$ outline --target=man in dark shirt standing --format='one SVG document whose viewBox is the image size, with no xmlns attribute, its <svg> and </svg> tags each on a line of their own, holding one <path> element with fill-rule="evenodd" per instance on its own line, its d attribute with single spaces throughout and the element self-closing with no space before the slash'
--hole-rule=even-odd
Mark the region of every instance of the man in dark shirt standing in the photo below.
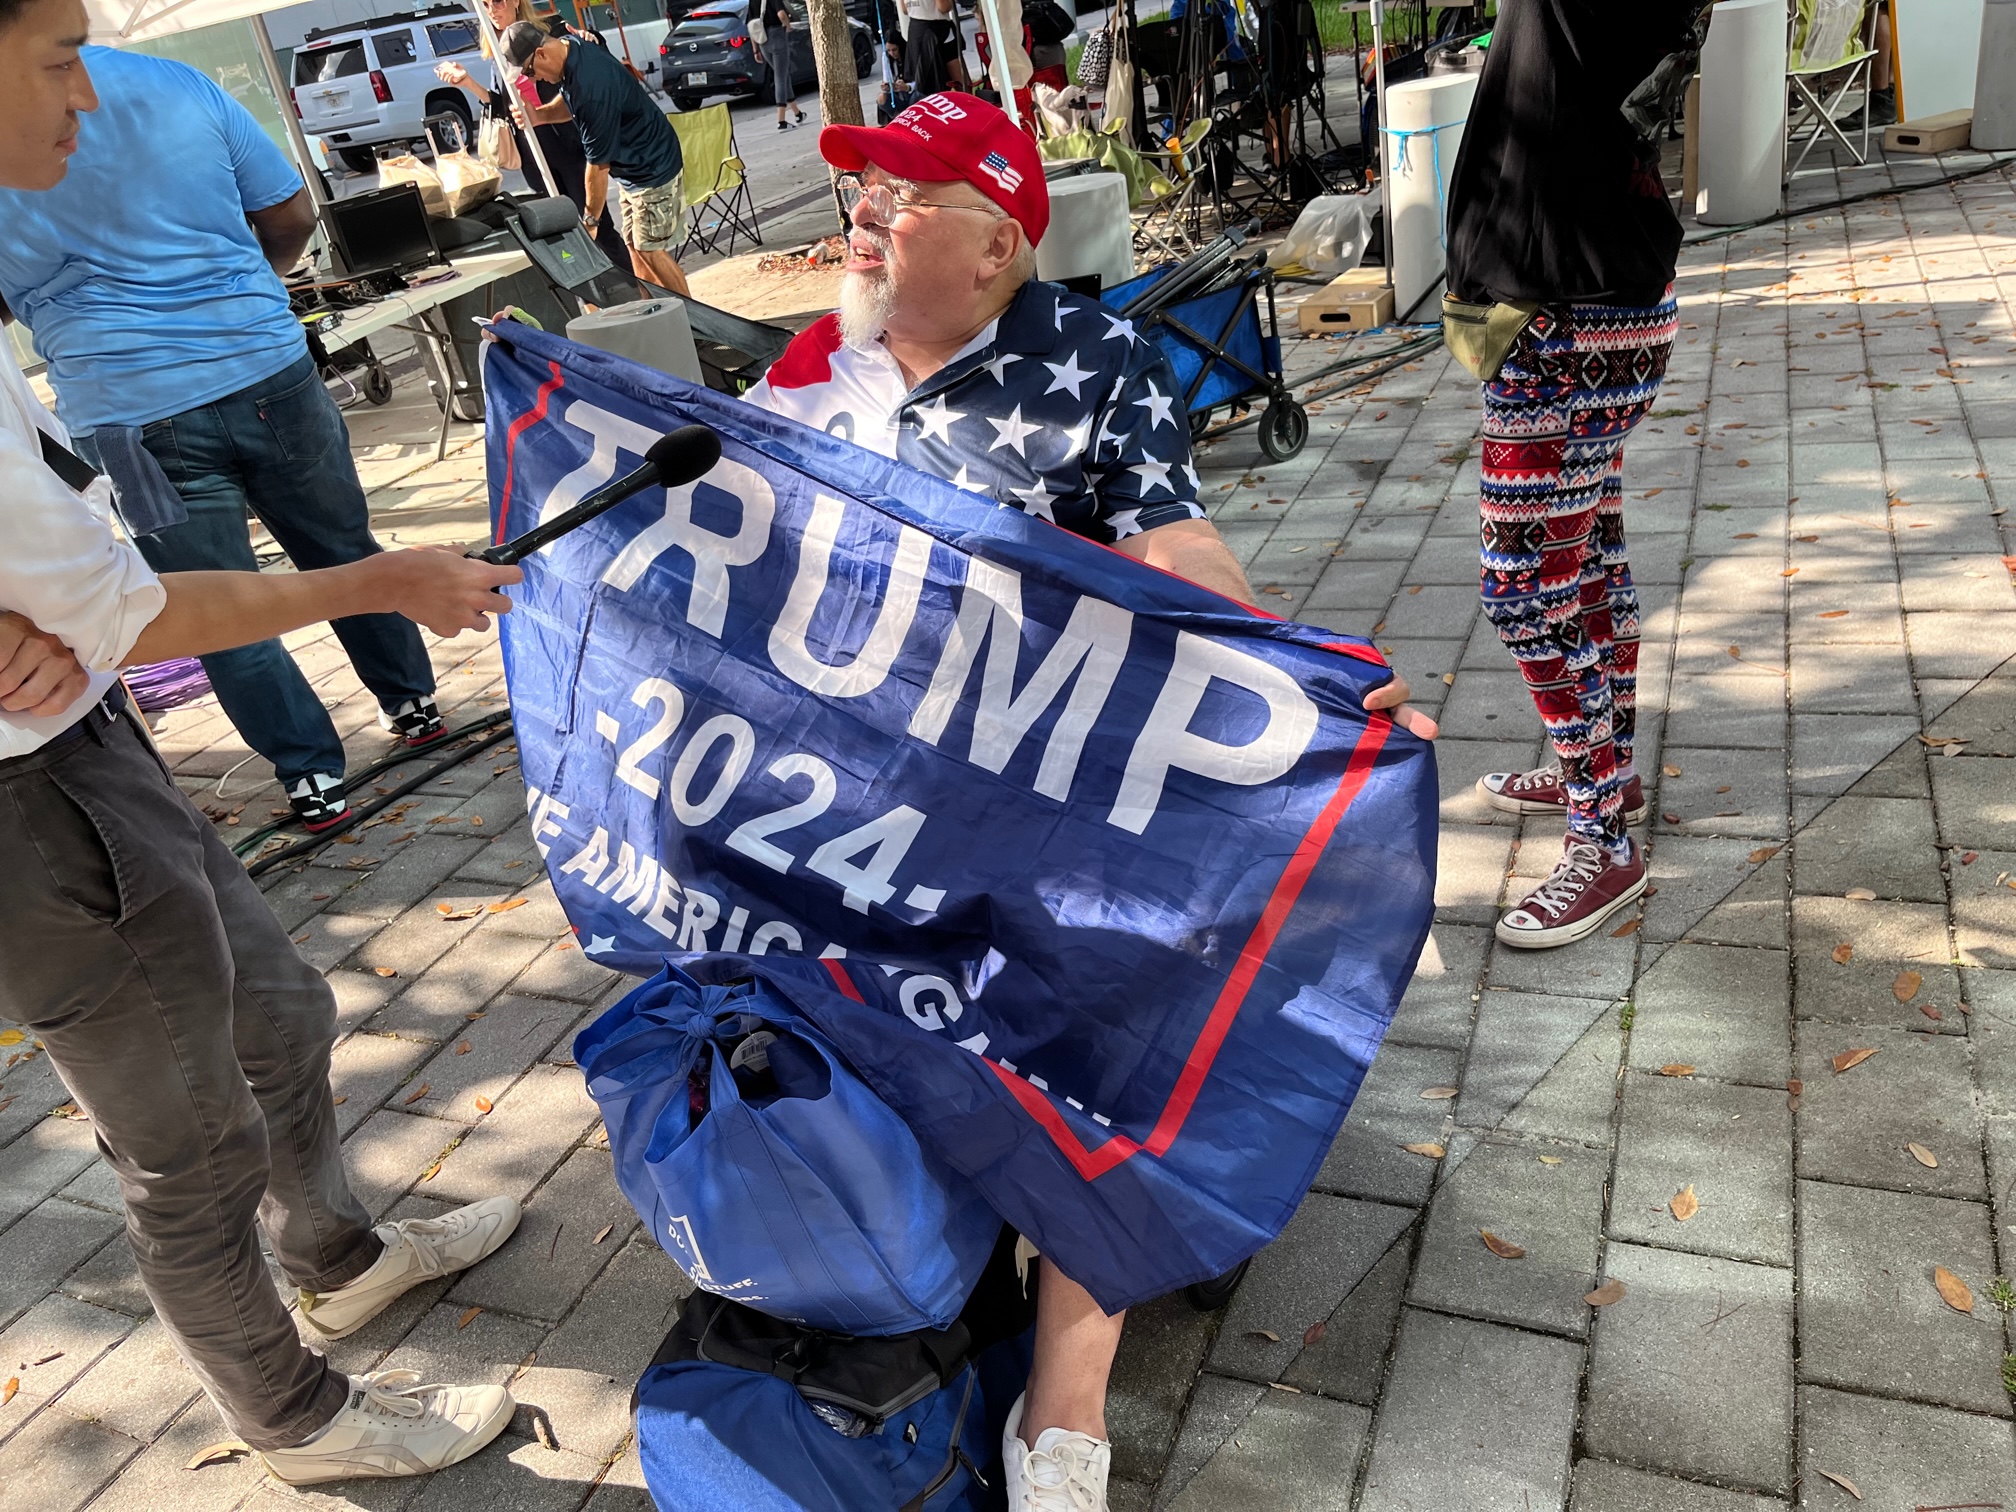
<svg viewBox="0 0 2016 1512">
<path fill-rule="evenodd" d="M 1632 767 L 1639 607 L 1624 548 L 1621 473 L 1624 441 L 1655 400 L 1678 326 L 1672 286 L 1682 230 L 1659 175 L 1657 153 L 1619 110 L 1627 95 L 1688 38 L 1698 0 L 1645 0 L 1629 7 L 1594 0 L 1504 0 L 1455 168 L 1449 205 L 1448 285 L 1457 300 L 1536 306 L 1498 373 L 1485 382 L 1481 458 L 1482 590 L 1485 610 L 1524 675 L 1560 764 L 1532 772 L 1496 772 L 1479 779 L 1481 795 L 1504 811 L 1566 813 L 1569 837 L 1552 876 L 1500 919 L 1497 938 L 1515 948 L 1549 948 L 1583 938 L 1645 891 L 1645 860 L 1626 830 L 1646 814 L 1642 783 Z"/>
<path fill-rule="evenodd" d="M 517 22 L 499 40 L 510 64 L 560 88 L 561 100 L 527 113 L 535 125 L 573 119 L 578 127 L 586 160 L 584 224 L 592 235 L 606 202 L 612 175 L 620 187 L 623 235 L 637 276 L 683 296 L 689 292 L 685 277 L 672 253 L 684 238 L 686 215 L 683 187 L 683 159 L 678 136 L 642 84 L 606 49 L 571 38 L 558 40 L 531 22 Z"/>
</svg>

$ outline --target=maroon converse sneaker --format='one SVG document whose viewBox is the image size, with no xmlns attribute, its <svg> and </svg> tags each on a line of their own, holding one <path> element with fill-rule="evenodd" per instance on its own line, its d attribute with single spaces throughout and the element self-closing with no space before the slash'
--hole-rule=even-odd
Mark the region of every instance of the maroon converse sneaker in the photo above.
<svg viewBox="0 0 2016 1512">
<path fill-rule="evenodd" d="M 1567 813 L 1569 797 L 1559 767 L 1547 767 L 1527 772 L 1489 772 L 1477 780 L 1477 790 L 1492 807 L 1511 813 Z M 1628 826 L 1643 823 L 1649 812 L 1639 777 L 1635 774 L 1626 781 L 1623 791 L 1624 819 Z"/>
<path fill-rule="evenodd" d="M 1567 944 L 1592 934 L 1611 915 L 1641 896 L 1647 880 L 1642 851 L 1634 845 L 1629 863 L 1616 863 L 1600 846 L 1570 839 L 1550 878 L 1499 919 L 1495 932 L 1499 941 L 1515 949 L 1543 949 Z"/>
</svg>

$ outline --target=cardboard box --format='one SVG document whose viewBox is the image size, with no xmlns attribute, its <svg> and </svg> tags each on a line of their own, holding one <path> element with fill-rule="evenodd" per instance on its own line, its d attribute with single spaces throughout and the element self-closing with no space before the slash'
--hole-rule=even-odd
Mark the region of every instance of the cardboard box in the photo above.
<svg viewBox="0 0 2016 1512">
<path fill-rule="evenodd" d="M 1384 269 L 1357 269 L 1342 275 L 1305 298 L 1299 309 L 1299 328 L 1304 335 L 1331 332 L 1352 332 L 1369 329 L 1389 323 L 1394 313 L 1393 291 L 1385 284 Z"/>
<path fill-rule="evenodd" d="M 1882 143 L 1884 152 L 1914 155 L 1929 155 L 1968 148 L 1971 134 L 1972 110 L 1968 109 L 1946 112 L 1916 121 L 1900 122 L 1884 129 Z"/>
</svg>

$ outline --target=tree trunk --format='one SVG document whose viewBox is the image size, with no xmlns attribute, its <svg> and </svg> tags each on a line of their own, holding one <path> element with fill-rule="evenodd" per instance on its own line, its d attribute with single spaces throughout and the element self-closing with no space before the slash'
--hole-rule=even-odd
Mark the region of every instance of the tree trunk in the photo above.
<svg viewBox="0 0 2016 1512">
<path fill-rule="evenodd" d="M 860 93 L 848 23 L 842 0 L 808 0 L 811 41 L 816 64 L 824 122 L 836 124 L 865 124 L 860 101 Z"/>
</svg>

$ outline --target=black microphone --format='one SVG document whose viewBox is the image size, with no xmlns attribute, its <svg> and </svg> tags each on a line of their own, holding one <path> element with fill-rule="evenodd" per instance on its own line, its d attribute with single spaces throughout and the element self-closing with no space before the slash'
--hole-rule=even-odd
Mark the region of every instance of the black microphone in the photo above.
<svg viewBox="0 0 2016 1512">
<path fill-rule="evenodd" d="M 651 486 L 677 487 L 696 480 L 711 470 L 722 454 L 719 434 L 706 426 L 693 423 L 659 437 L 647 450 L 641 467 L 606 484 L 571 509 L 509 541 L 464 553 L 467 557 L 498 565 L 511 565 Z"/>
</svg>

